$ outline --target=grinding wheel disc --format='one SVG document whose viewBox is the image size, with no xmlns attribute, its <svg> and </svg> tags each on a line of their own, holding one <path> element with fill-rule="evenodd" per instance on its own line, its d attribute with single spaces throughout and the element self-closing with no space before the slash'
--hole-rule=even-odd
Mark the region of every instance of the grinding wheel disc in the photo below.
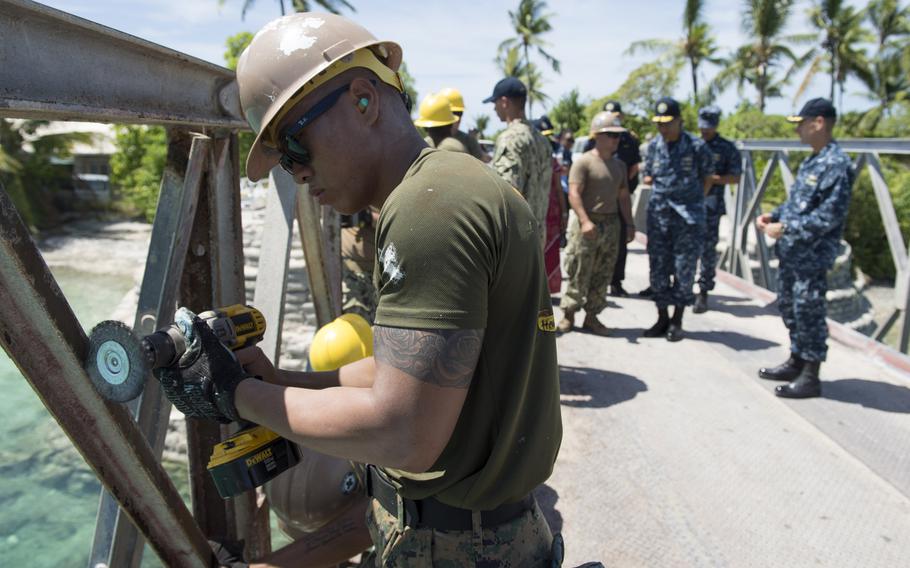
<svg viewBox="0 0 910 568">
<path fill-rule="evenodd" d="M 128 326 L 118 321 L 107 320 L 97 324 L 92 330 L 89 337 L 90 349 L 85 365 L 85 369 L 99 393 L 104 399 L 116 402 L 127 402 L 139 396 L 145 384 L 149 369 L 138 339 Z"/>
</svg>

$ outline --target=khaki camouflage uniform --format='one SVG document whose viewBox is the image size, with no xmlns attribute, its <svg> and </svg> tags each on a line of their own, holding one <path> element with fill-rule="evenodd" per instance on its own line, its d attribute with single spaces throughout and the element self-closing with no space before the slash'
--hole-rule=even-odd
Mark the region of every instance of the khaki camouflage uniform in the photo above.
<svg viewBox="0 0 910 568">
<path fill-rule="evenodd" d="M 377 304 L 377 297 L 375 287 L 373 283 L 373 258 L 375 254 L 375 227 L 369 222 L 350 227 L 342 227 L 342 313 L 355 313 L 365 318 L 368 322 L 373 323 Z"/>
<path fill-rule="evenodd" d="M 552 149 L 549 141 L 543 136 L 525 119 L 515 119 L 509 123 L 506 129 L 497 138 L 492 165 L 497 173 L 516 188 L 526 199 L 538 223 L 538 229 L 542 249 L 545 243 L 545 227 L 552 171 Z"/>
<path fill-rule="evenodd" d="M 553 538 L 546 520 L 535 502 L 534 508 L 515 519 L 492 528 L 483 528 L 477 531 L 445 531 L 428 528 L 412 528 L 400 524 L 397 517 L 384 509 L 376 499 L 372 499 L 367 512 L 367 523 L 375 548 L 375 567 L 393 566 L 397 568 L 464 568 L 478 566 L 495 566 L 503 568 L 549 568 L 561 566 L 561 552 L 554 555 Z"/>
<path fill-rule="evenodd" d="M 561 301 L 560 308 L 564 311 L 573 313 L 583 308 L 587 316 L 596 316 L 607 307 L 607 289 L 611 280 L 621 241 L 624 236 L 620 234 L 621 227 L 620 214 L 597 216 L 589 213 L 589 218 L 596 226 L 597 236 L 592 239 L 584 238 L 581 232 L 581 226 L 577 216 L 573 214 L 569 224 L 567 244 L 565 252 L 565 267 L 569 277 L 566 291 Z"/>
</svg>

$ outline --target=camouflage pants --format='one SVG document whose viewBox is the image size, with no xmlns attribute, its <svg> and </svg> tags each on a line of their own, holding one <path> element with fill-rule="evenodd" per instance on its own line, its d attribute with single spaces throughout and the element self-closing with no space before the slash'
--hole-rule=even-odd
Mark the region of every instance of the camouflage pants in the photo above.
<svg viewBox="0 0 910 568">
<path fill-rule="evenodd" d="M 826 341 L 828 333 L 826 321 L 827 270 L 823 267 L 809 270 L 797 270 L 785 263 L 782 258 L 778 274 L 778 308 L 789 333 L 792 353 L 805 360 L 812 361 L 825 361 L 827 349 Z"/>
<path fill-rule="evenodd" d="M 343 313 L 355 313 L 365 318 L 369 323 L 373 322 L 377 305 L 376 291 L 370 274 L 350 269 L 347 265 L 343 264 L 342 273 Z"/>
<path fill-rule="evenodd" d="M 476 531 L 445 531 L 428 528 L 414 528 L 400 525 L 396 516 L 385 510 L 376 499 L 372 499 L 367 512 L 367 523 L 375 548 L 376 567 L 427 568 L 462 568 L 480 566 L 491 568 L 552 568 L 554 564 L 551 551 L 553 538 L 546 520 L 535 502 L 533 510 L 527 511 L 520 517 L 492 528 L 483 528 Z"/>
<path fill-rule="evenodd" d="M 706 229 L 703 247 L 700 257 L 700 269 L 698 282 L 700 292 L 706 292 L 714 289 L 715 285 L 715 280 L 716 268 L 718 260 L 717 245 L 719 238 L 719 225 L 721 217 L 719 214 L 715 214 L 709 211 L 706 218 Z"/>
<path fill-rule="evenodd" d="M 596 223 L 597 233 L 594 239 L 587 239 L 582 236 L 580 223 L 576 215 L 572 215 L 569 226 L 565 265 L 568 276 L 567 289 L 561 300 L 560 307 L 564 312 L 574 312 L 583 307 L 587 315 L 596 316 L 607 306 L 607 291 L 616 263 L 620 239 L 620 223 L 618 215 L 609 216 L 604 220 Z"/>
<path fill-rule="evenodd" d="M 653 291 L 653 299 L 659 309 L 674 305 L 693 305 L 695 297 L 693 290 L 694 278 L 699 255 L 701 254 L 704 235 L 704 223 L 686 223 L 675 211 L 668 207 L 658 210 L 649 206 L 647 218 L 648 234 L 647 251 L 649 256 L 650 284 Z"/>
</svg>

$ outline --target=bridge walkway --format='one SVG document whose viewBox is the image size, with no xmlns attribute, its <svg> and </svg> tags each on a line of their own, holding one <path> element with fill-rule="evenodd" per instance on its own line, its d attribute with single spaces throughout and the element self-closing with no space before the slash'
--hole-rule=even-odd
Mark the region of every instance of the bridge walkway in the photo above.
<svg viewBox="0 0 910 568">
<path fill-rule="evenodd" d="M 757 367 L 786 359 L 789 338 L 774 306 L 743 292 L 743 282 L 723 274 L 706 314 L 685 314 L 686 339 L 678 343 L 639 337 L 657 316 L 652 302 L 638 297 L 612 298 L 601 319 L 614 331 L 610 338 L 575 331 L 558 338 L 564 437 L 554 474 L 537 495 L 553 528 L 566 538 L 566 567 L 600 559 L 606 566 L 839 566 L 909 566 L 910 560 L 910 374 L 883 363 L 883 356 L 829 339 L 829 360 L 822 366 L 823 398 L 787 401 L 773 395 L 774 383 L 757 378 Z M 630 248 L 626 286 L 630 292 L 647 286 L 647 255 L 639 243 Z"/>
</svg>

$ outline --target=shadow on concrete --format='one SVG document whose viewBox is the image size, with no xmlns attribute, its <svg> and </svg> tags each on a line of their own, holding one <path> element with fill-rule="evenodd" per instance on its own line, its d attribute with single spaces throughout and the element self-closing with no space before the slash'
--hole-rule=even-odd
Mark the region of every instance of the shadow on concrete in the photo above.
<svg viewBox="0 0 910 568">
<path fill-rule="evenodd" d="M 749 318 L 766 315 L 779 315 L 775 308 L 767 306 L 755 305 L 745 298 L 723 295 L 719 295 L 709 294 L 709 308 L 714 311 L 731 314 L 736 317 Z"/>
<path fill-rule="evenodd" d="M 686 339 L 722 344 L 736 351 L 758 351 L 781 345 L 776 342 L 747 335 L 733 331 L 692 331 L 686 330 L 685 335 Z"/>
<path fill-rule="evenodd" d="M 647 391 L 647 385 L 642 381 L 631 375 L 584 367 L 574 367 L 560 366 L 560 382 L 561 404 L 569 407 L 592 408 L 602 408 L 632 400 L 638 393 Z"/>
<path fill-rule="evenodd" d="M 546 519 L 553 534 L 561 532 L 563 525 L 563 519 L 561 514 L 556 507 L 556 504 L 559 499 L 558 493 L 552 488 L 546 484 L 542 484 L 535 489 L 533 493 L 543 514 Z"/>
<path fill-rule="evenodd" d="M 867 408 L 890 412 L 910 414 L 910 388 L 889 383 L 860 379 L 844 379 L 832 381 L 822 380 L 822 392 L 824 398 L 847 403 L 858 404 Z"/>
</svg>

